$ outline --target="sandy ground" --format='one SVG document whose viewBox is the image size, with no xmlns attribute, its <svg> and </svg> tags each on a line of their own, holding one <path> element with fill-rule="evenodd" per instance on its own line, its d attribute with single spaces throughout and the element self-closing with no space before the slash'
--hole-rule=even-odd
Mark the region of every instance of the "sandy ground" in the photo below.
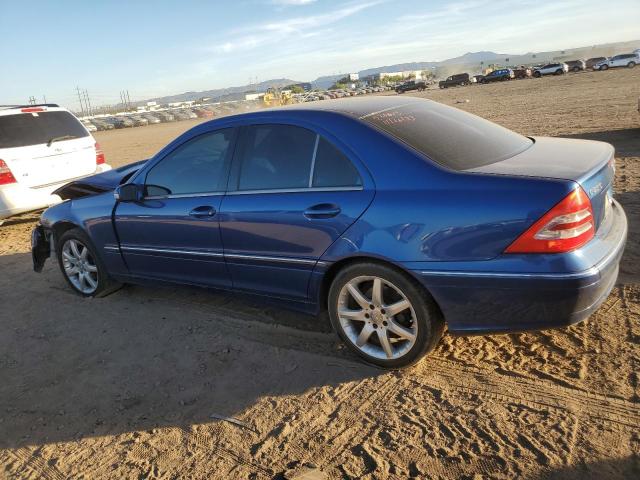
<svg viewBox="0 0 640 480">
<path fill-rule="evenodd" d="M 640 116 L 636 110 L 640 87 L 640 67 L 630 71 L 609 71 L 428 92 L 422 95 L 469 110 L 528 135 L 565 136 L 609 141 L 617 147 L 616 192 L 630 219 L 630 236 L 619 284 L 600 310 L 584 323 L 563 330 L 469 338 L 446 336 L 432 355 L 407 371 L 387 372 L 363 365 L 339 344 L 323 318 L 318 319 L 199 289 L 128 286 L 104 299 L 82 299 L 72 293 L 52 261 L 39 276 L 31 271 L 28 235 L 37 218 L 36 213 L 15 218 L 0 229 L 0 477 L 38 479 L 293 478 L 305 468 L 329 478 L 362 479 L 409 478 L 638 478 L 640 471 L 638 371 L 640 352 Z M 148 157 L 193 123 L 185 122 L 96 134 L 112 165 Z M 220 415 L 233 417 L 243 424 L 219 420 Z"/>
</svg>

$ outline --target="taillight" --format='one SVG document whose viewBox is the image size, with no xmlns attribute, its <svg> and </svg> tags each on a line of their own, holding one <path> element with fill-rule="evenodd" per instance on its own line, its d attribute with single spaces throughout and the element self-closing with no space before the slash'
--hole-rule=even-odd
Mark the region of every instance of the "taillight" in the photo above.
<svg viewBox="0 0 640 480">
<path fill-rule="evenodd" d="M 44 108 L 38 107 L 28 107 L 26 108 L 22 108 L 21 111 L 23 113 L 27 113 L 44 112 L 45 110 Z"/>
<path fill-rule="evenodd" d="M 593 238 L 595 231 L 593 212 L 590 200 L 582 188 L 577 188 L 555 206 L 512 243 L 505 251 L 505 253 L 560 253 L 572 251 L 580 247 Z"/>
<path fill-rule="evenodd" d="M 96 141 L 95 145 L 96 157 L 96 165 L 100 165 L 105 163 L 105 157 L 104 153 L 101 149 L 100 145 Z"/>
<path fill-rule="evenodd" d="M 0 185 L 4 185 L 14 183 L 16 183 L 16 180 L 10 169 L 4 161 L 0 159 Z"/>
</svg>

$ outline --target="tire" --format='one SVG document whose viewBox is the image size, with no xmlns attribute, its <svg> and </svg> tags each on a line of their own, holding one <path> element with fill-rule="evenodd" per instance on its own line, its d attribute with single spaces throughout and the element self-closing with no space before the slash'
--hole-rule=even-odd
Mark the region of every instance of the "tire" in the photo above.
<svg viewBox="0 0 640 480">
<path fill-rule="evenodd" d="M 600 71 L 604 71 L 608 70 L 609 66 L 605 64 L 603 65 L 599 68 Z"/>
<path fill-rule="evenodd" d="M 88 236 L 80 228 L 74 228 L 63 233 L 60 238 L 56 240 L 56 253 L 61 272 L 70 287 L 78 294 L 85 297 L 101 297 L 109 294 L 121 287 L 120 283 L 114 281 L 110 278 L 104 265 Z M 81 274 L 74 275 L 67 272 L 78 270 L 80 267 Z M 79 261 L 84 257 L 84 264 L 78 265 Z M 86 279 L 88 274 L 90 280 Z"/>
<path fill-rule="evenodd" d="M 349 349 L 367 362 L 385 368 L 400 368 L 412 365 L 433 349 L 442 336 L 444 323 L 438 307 L 429 294 L 411 277 L 386 265 L 367 262 L 348 265 L 336 275 L 329 290 L 328 301 L 330 321 L 335 331 Z M 392 316 L 389 309 L 394 305 L 400 309 Z M 373 294 L 374 289 L 381 292 L 380 299 Z M 347 312 L 352 315 L 347 316 L 338 312 Z M 382 288 L 376 289 L 376 284 Z"/>
<path fill-rule="evenodd" d="M 572 69 L 573 72 L 577 72 L 581 70 L 580 67 L 576 66 L 575 65 Z"/>
<path fill-rule="evenodd" d="M 535 72 L 534 72 L 533 76 L 536 78 L 540 78 L 542 76 L 541 72 L 537 71 Z"/>
<path fill-rule="evenodd" d="M 558 75 L 562 75 L 564 73 L 562 69 L 559 69 L 555 71 L 555 74 Z"/>
<path fill-rule="evenodd" d="M 635 67 L 636 63 L 634 61 L 630 61 L 627 65 L 628 68 L 632 68 Z"/>
</svg>

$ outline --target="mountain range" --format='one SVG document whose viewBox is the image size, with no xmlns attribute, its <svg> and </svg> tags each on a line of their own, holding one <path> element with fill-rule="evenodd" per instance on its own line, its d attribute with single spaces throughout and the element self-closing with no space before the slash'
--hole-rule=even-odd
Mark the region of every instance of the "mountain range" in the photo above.
<svg viewBox="0 0 640 480">
<path fill-rule="evenodd" d="M 361 78 L 384 72 L 395 72 L 417 70 L 432 70 L 437 77 L 442 77 L 459 72 L 480 73 L 482 68 L 492 64 L 509 65 L 532 64 L 558 60 L 584 59 L 599 56 L 609 56 L 619 53 L 630 52 L 640 47 L 640 40 L 630 41 L 543 52 L 528 52 L 524 54 L 517 54 L 499 53 L 488 51 L 468 52 L 458 57 L 437 61 L 410 62 L 364 69 L 357 72 Z M 212 98 L 218 101 L 224 101 L 244 99 L 245 93 L 254 92 L 263 92 L 270 87 L 282 88 L 302 81 L 283 78 L 277 78 L 254 84 L 201 91 L 193 91 L 161 97 L 147 99 L 135 104 L 142 104 L 147 101 L 155 101 L 161 103 L 177 102 L 195 100 L 202 98 Z M 349 71 L 338 75 L 322 76 L 310 82 L 314 88 L 326 89 L 345 76 Z"/>
</svg>

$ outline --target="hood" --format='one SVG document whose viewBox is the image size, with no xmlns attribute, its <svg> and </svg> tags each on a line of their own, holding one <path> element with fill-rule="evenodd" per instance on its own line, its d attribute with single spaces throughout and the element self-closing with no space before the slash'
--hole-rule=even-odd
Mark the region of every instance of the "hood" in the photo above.
<svg viewBox="0 0 640 480">
<path fill-rule="evenodd" d="M 61 186 L 52 193 L 60 196 L 63 200 L 80 198 L 105 192 L 114 190 L 119 185 L 125 182 L 145 164 L 148 160 L 143 160 L 104 172 L 79 179 Z"/>
</svg>

